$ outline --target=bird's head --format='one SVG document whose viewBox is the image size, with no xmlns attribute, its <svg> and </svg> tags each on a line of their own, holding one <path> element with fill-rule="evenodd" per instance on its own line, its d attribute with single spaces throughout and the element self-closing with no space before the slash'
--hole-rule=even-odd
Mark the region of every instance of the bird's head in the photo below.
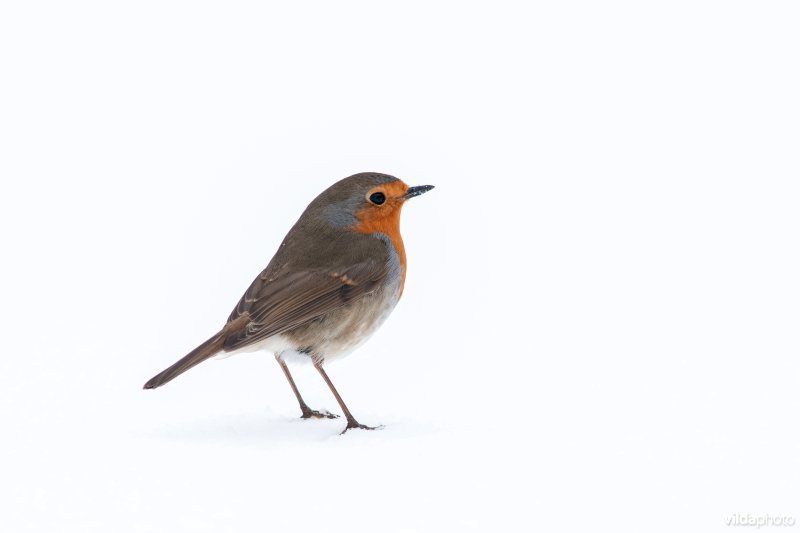
<svg viewBox="0 0 800 533">
<path fill-rule="evenodd" d="M 431 185 L 409 186 L 401 180 L 389 175 L 377 173 L 360 173 L 341 180 L 330 187 L 316 198 L 309 207 L 320 211 L 327 221 L 336 227 L 349 229 L 361 233 L 373 233 L 378 232 L 390 235 L 399 230 L 399 218 L 402 207 L 409 199 L 429 191 L 435 187 Z"/>
</svg>

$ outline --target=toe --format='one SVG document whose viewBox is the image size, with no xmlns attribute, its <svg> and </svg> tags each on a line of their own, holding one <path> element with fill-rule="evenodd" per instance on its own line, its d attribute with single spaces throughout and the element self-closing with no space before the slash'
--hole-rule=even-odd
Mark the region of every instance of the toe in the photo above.
<svg viewBox="0 0 800 533">
<path fill-rule="evenodd" d="M 306 419 L 312 418 L 319 419 L 333 419 L 338 418 L 338 415 L 331 413 L 326 410 L 320 410 L 320 411 L 308 409 L 308 410 L 303 412 L 301 418 Z"/>
</svg>

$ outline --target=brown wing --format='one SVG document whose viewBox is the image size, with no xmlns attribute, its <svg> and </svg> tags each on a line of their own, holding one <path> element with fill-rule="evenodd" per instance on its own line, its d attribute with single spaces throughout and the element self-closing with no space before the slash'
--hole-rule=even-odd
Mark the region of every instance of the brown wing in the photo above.
<svg viewBox="0 0 800 533">
<path fill-rule="evenodd" d="M 247 314 L 251 320 L 246 327 L 228 336 L 224 343 L 224 350 L 231 351 L 294 328 L 336 309 L 377 289 L 388 274 L 388 266 L 386 262 L 368 260 L 341 271 L 307 270 L 288 272 L 271 279 L 266 271 L 253 282 L 229 318 L 229 323 Z"/>
</svg>

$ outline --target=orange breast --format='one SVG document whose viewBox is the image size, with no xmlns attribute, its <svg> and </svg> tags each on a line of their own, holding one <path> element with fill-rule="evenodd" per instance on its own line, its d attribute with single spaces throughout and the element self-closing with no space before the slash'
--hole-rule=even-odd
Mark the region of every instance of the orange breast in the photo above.
<svg viewBox="0 0 800 533">
<path fill-rule="evenodd" d="M 400 293 L 402 294 L 404 286 L 406 271 L 406 255 L 402 238 L 400 232 L 400 217 L 402 206 L 404 202 L 403 196 L 408 191 L 408 187 L 402 180 L 383 185 L 379 189 L 385 194 L 387 199 L 384 205 L 380 206 L 367 205 L 356 213 L 359 223 L 352 228 L 356 231 L 362 233 L 383 233 L 389 237 L 399 258 L 401 269 L 401 282 Z"/>
</svg>

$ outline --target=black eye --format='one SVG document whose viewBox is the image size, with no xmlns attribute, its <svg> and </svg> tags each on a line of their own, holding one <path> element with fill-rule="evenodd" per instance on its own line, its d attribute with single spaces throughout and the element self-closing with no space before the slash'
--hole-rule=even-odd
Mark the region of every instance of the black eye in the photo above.
<svg viewBox="0 0 800 533">
<path fill-rule="evenodd" d="M 369 200 L 373 203 L 377 205 L 380 205 L 384 203 L 386 198 L 384 194 L 380 192 L 376 192 L 371 195 L 370 194 Z"/>
</svg>

